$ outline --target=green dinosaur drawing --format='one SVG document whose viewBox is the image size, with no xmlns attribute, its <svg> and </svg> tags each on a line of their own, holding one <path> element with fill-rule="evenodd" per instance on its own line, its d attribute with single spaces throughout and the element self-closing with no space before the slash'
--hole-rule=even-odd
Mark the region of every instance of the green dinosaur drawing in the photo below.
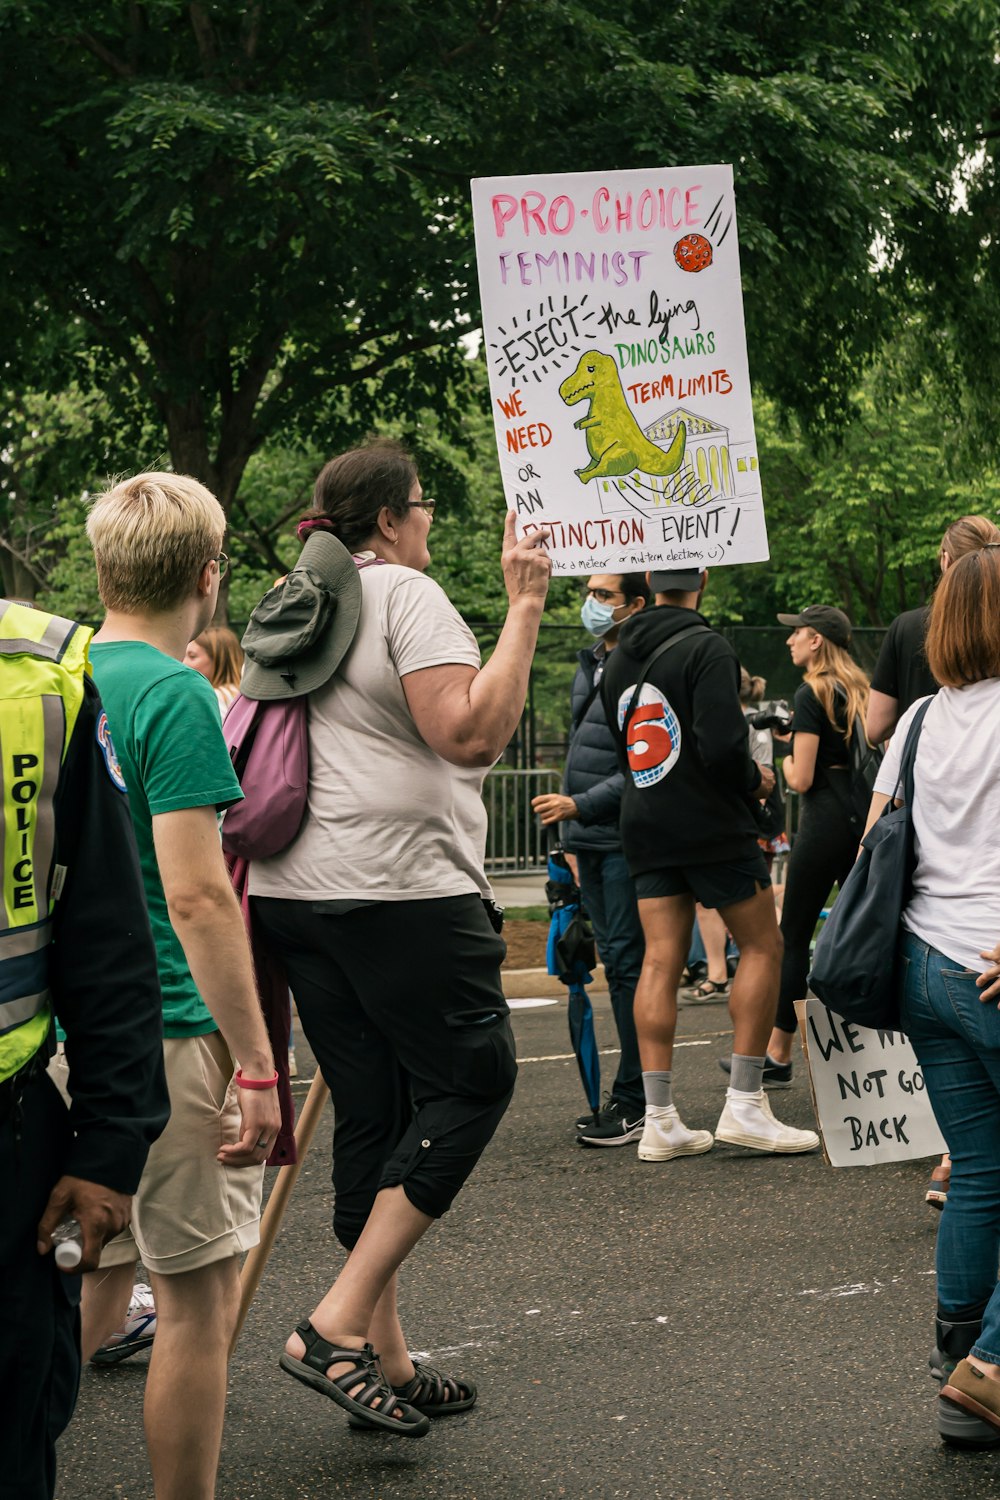
<svg viewBox="0 0 1000 1500">
<path fill-rule="evenodd" d="M 573 423 L 575 427 L 585 432 L 591 463 L 575 471 L 581 481 L 627 475 L 637 470 L 650 476 L 665 477 L 675 473 L 682 463 L 686 441 L 686 427 L 682 421 L 668 449 L 664 450 L 645 437 L 627 403 L 615 361 L 603 352 L 591 351 L 582 356 L 576 369 L 559 387 L 559 395 L 568 406 L 588 398 L 590 402 L 589 414 Z"/>
</svg>

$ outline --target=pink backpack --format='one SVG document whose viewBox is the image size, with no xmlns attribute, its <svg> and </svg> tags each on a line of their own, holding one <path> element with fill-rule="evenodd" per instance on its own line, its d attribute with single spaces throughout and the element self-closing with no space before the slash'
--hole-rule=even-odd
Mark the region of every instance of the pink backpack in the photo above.
<svg viewBox="0 0 1000 1500">
<path fill-rule="evenodd" d="M 223 817 L 222 842 L 225 853 L 249 860 L 267 858 L 285 849 L 298 834 L 307 807 L 309 756 L 306 696 L 264 701 L 250 700 L 240 694 L 233 702 L 224 720 L 223 731 L 236 775 L 244 793 L 244 800 L 230 808 Z"/>
</svg>

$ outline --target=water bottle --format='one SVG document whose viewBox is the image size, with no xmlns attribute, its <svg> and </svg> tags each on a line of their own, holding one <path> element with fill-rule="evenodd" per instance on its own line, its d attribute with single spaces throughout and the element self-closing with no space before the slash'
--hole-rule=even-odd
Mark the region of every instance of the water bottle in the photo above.
<svg viewBox="0 0 1000 1500">
<path fill-rule="evenodd" d="M 58 1224 L 51 1234 L 55 1249 L 55 1263 L 62 1271 L 74 1271 L 80 1265 L 82 1258 L 82 1231 L 79 1223 L 75 1218 L 67 1217 Z"/>
</svg>

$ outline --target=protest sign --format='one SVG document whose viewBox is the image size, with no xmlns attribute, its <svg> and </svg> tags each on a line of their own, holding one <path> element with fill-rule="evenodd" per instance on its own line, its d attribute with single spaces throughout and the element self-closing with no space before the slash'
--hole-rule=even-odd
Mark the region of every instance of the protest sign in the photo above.
<svg viewBox="0 0 1000 1500">
<path fill-rule="evenodd" d="M 816 1112 L 827 1158 L 833 1167 L 861 1166 L 939 1155 L 947 1149 L 925 1091 L 924 1079 L 911 1045 L 901 1031 L 872 1030 L 849 1023 L 813 998 L 796 1002 Z"/>
<path fill-rule="evenodd" d="M 517 512 L 519 535 L 548 525 L 554 573 L 573 574 L 681 568 L 763 560 L 768 556 L 746 350 L 732 167 L 716 166 L 478 179 L 472 185 L 479 276 L 493 413 L 504 489 L 509 508 Z"/>
</svg>

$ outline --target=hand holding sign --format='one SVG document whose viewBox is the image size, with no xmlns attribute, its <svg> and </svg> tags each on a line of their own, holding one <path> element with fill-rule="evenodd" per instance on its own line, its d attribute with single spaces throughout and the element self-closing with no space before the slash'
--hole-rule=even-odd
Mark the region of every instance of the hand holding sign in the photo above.
<svg viewBox="0 0 1000 1500">
<path fill-rule="evenodd" d="M 546 546 L 549 538 L 548 528 L 541 527 L 519 540 L 516 534 L 516 514 L 508 511 L 505 524 L 502 558 L 502 567 L 509 600 L 512 605 L 525 597 L 546 598 L 552 569 Z"/>
</svg>

